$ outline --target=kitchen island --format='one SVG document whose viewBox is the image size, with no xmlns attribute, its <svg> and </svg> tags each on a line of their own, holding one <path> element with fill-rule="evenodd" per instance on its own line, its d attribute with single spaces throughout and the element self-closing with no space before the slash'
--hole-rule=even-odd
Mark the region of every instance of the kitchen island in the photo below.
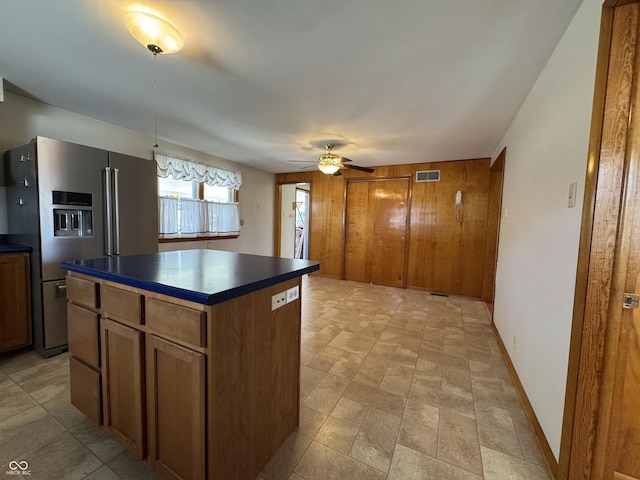
<svg viewBox="0 0 640 480">
<path fill-rule="evenodd" d="M 153 468 L 166 478 L 244 480 L 254 480 L 299 422 L 301 276 L 319 269 L 318 262 L 295 260 L 208 250 L 190 250 L 124 257 L 115 257 L 65 262 L 61 266 L 68 271 L 67 285 L 71 389 L 71 402 L 139 458 L 147 458 Z"/>
</svg>

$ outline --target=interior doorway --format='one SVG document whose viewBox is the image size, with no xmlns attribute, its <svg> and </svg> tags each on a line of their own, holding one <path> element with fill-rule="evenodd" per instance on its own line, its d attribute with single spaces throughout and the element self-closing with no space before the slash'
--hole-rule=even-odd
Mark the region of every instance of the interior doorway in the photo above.
<svg viewBox="0 0 640 480">
<path fill-rule="evenodd" d="M 487 231 L 485 247 L 484 269 L 484 273 L 481 298 L 486 304 L 492 316 L 495 296 L 495 283 L 498 255 L 498 247 L 502 206 L 503 185 L 506 154 L 506 146 L 491 166 L 490 171 L 490 177 L 487 220 Z"/>
<path fill-rule="evenodd" d="M 408 214 L 409 178 L 391 179 L 359 180 L 347 181 L 345 222 L 344 279 L 389 286 L 405 287 L 405 260 Z"/>
<path fill-rule="evenodd" d="M 280 204 L 279 208 L 280 212 L 279 219 L 279 241 L 278 245 L 280 257 L 287 258 L 308 259 L 309 243 L 309 231 L 310 183 L 292 183 L 290 184 L 281 184 L 279 190 Z"/>
</svg>

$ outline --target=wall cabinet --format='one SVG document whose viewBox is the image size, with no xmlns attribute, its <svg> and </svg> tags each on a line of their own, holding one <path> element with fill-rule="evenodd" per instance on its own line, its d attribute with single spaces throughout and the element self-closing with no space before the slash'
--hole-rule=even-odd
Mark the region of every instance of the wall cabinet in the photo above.
<svg viewBox="0 0 640 480">
<path fill-rule="evenodd" d="M 0 255 L 0 353 L 32 344 L 31 329 L 30 290 L 29 267 L 29 253 L 8 253 Z"/>
</svg>

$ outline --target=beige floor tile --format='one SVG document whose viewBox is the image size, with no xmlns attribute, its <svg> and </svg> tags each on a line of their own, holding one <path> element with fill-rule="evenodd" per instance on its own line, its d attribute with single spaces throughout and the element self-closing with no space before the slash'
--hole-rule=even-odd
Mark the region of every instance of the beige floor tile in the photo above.
<svg viewBox="0 0 640 480">
<path fill-rule="evenodd" d="M 300 405 L 300 422 L 297 431 L 300 434 L 313 439 L 320 429 L 322 425 L 327 419 L 328 415 L 320 412 L 304 405 Z"/>
<path fill-rule="evenodd" d="M 356 426 L 360 426 L 367 412 L 368 407 L 358 402 L 342 396 L 331 413 L 332 417 L 348 422 Z"/>
<path fill-rule="evenodd" d="M 51 439 L 64 432 L 64 428 L 40 406 L 36 406 L 12 416 L 0 422 L 0 465 L 4 465 L 13 460 L 30 460 L 22 457 L 22 456 L 43 446 Z"/>
<path fill-rule="evenodd" d="M 517 434 L 514 430 L 504 429 L 489 423 L 478 423 L 479 436 L 481 445 L 496 451 L 502 453 L 521 459 L 525 459 L 521 445 Z"/>
<path fill-rule="evenodd" d="M 384 480 L 387 474 L 379 471 L 372 467 L 350 457 L 340 453 L 317 442 L 313 442 L 304 455 L 293 472 L 308 480 Z"/>
<path fill-rule="evenodd" d="M 8 379 L 0 385 L 0 421 L 38 405 L 32 398 L 17 385 Z"/>
<path fill-rule="evenodd" d="M 388 477 L 388 480 L 481 480 L 482 476 L 476 475 L 469 472 L 426 455 L 420 453 L 398 444 L 396 446 Z"/>
<path fill-rule="evenodd" d="M 130 453 L 125 451 L 108 462 L 106 465 L 120 477 L 125 480 L 159 480 L 162 478 L 152 470 L 148 463 L 148 462 L 135 459 Z"/>
<path fill-rule="evenodd" d="M 99 468 L 103 464 L 94 455 L 71 435 L 67 432 L 63 432 L 42 445 L 25 454 L 24 458 L 29 460 L 29 468 L 34 478 L 45 478 L 53 480 L 72 480 L 81 479 Z"/>
<path fill-rule="evenodd" d="M 337 451 L 345 454 L 349 453 L 359 430 L 358 426 L 352 424 L 334 417 L 330 416 L 324 423 L 314 440 Z"/>
<path fill-rule="evenodd" d="M 482 452 L 484 475 L 484 480 L 502 480 L 506 479 L 519 480 L 549 480 L 549 476 L 545 468 L 539 465 L 534 464 L 497 452 L 486 447 L 482 447 Z"/>
<path fill-rule="evenodd" d="M 105 465 L 104 465 L 99 468 L 90 474 L 85 477 L 84 480 L 118 480 L 121 478 L 115 472 Z"/>
<path fill-rule="evenodd" d="M 441 409 L 448 410 L 471 418 L 475 418 L 474 400 L 467 397 L 463 397 L 450 392 L 425 387 L 414 383 L 411 388 L 409 395 L 409 399 Z"/>
<path fill-rule="evenodd" d="M 10 376 L 16 373 L 40 365 L 44 365 L 52 360 L 45 359 L 39 355 L 34 351 L 26 351 L 28 352 L 23 352 L 0 359 L 0 369 L 5 375 Z"/>
<path fill-rule="evenodd" d="M 446 410 L 441 410 L 440 414 L 438 436 L 438 445 L 437 458 L 441 460 L 469 471 L 475 474 L 482 475 L 482 467 L 476 422 L 473 420 Z"/>
<path fill-rule="evenodd" d="M 83 422 L 69 429 L 70 433 L 83 445 L 87 447 L 94 455 L 104 463 L 107 462 L 124 451 L 124 448 L 114 440 L 104 434 L 103 428 L 95 424 L 90 419 L 85 419 Z"/>
<path fill-rule="evenodd" d="M 408 399 L 404 413 L 403 418 L 410 421 L 424 425 L 437 430 L 439 422 L 439 409 L 430 405 L 422 404 L 411 399 Z"/>
<path fill-rule="evenodd" d="M 367 413 L 358 433 L 350 453 L 350 456 L 359 460 L 381 471 L 388 472 L 401 423 L 401 418 L 386 412 L 372 408 Z"/>
<path fill-rule="evenodd" d="M 380 384 L 380 389 L 392 393 L 406 397 L 408 394 L 411 384 L 413 378 L 414 368 L 407 365 L 390 362 L 387 368 L 383 378 Z"/>
<path fill-rule="evenodd" d="M 341 351 L 343 352 L 341 356 L 332 367 L 329 371 L 331 374 L 349 379 L 353 379 L 367 355 L 345 351 Z"/>
<path fill-rule="evenodd" d="M 336 363 L 340 358 L 344 351 L 340 349 L 328 346 L 323 349 L 310 361 L 305 365 L 314 369 L 326 372 L 329 372 Z"/>
<path fill-rule="evenodd" d="M 406 402 L 405 398 L 355 381 L 351 381 L 343 393 L 344 397 L 358 402 L 369 407 L 378 409 L 398 416 L 402 416 Z"/>
<path fill-rule="evenodd" d="M 476 417 L 478 424 L 490 424 L 499 427 L 503 429 L 515 431 L 515 428 L 510 411 L 496 406 L 479 404 L 476 403 Z"/>
<path fill-rule="evenodd" d="M 355 376 L 353 377 L 354 381 L 375 387 L 379 386 L 386 372 L 389 362 L 388 360 L 381 358 L 369 355 L 365 361 L 363 362 Z"/>
<path fill-rule="evenodd" d="M 357 354 L 367 354 L 376 342 L 376 340 L 370 337 L 360 335 L 349 332 L 343 331 L 332 340 L 330 344 L 333 347 L 342 349 Z"/>
<path fill-rule="evenodd" d="M 404 419 L 402 422 L 397 443 L 403 445 L 416 451 L 433 457 L 437 457 L 438 437 L 438 430 L 419 423 Z"/>
<path fill-rule="evenodd" d="M 305 398 L 304 405 L 314 409 L 321 413 L 330 414 L 349 383 L 348 379 L 329 374 L 327 374 L 318 384 L 310 394 Z"/>
<path fill-rule="evenodd" d="M 311 443 L 312 439 L 303 435 L 293 432 L 287 439 L 261 473 L 256 480 L 280 480 L 288 478 L 292 474 L 293 470 L 304 454 Z"/>
</svg>

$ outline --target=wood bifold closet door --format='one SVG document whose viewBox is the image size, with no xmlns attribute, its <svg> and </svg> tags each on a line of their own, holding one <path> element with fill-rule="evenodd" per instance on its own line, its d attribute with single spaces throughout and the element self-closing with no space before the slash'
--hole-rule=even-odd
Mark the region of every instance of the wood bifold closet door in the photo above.
<svg viewBox="0 0 640 480">
<path fill-rule="evenodd" d="M 344 279 L 398 287 L 404 287 L 405 250 L 408 209 L 409 178 L 347 182 L 344 263 Z"/>
</svg>

